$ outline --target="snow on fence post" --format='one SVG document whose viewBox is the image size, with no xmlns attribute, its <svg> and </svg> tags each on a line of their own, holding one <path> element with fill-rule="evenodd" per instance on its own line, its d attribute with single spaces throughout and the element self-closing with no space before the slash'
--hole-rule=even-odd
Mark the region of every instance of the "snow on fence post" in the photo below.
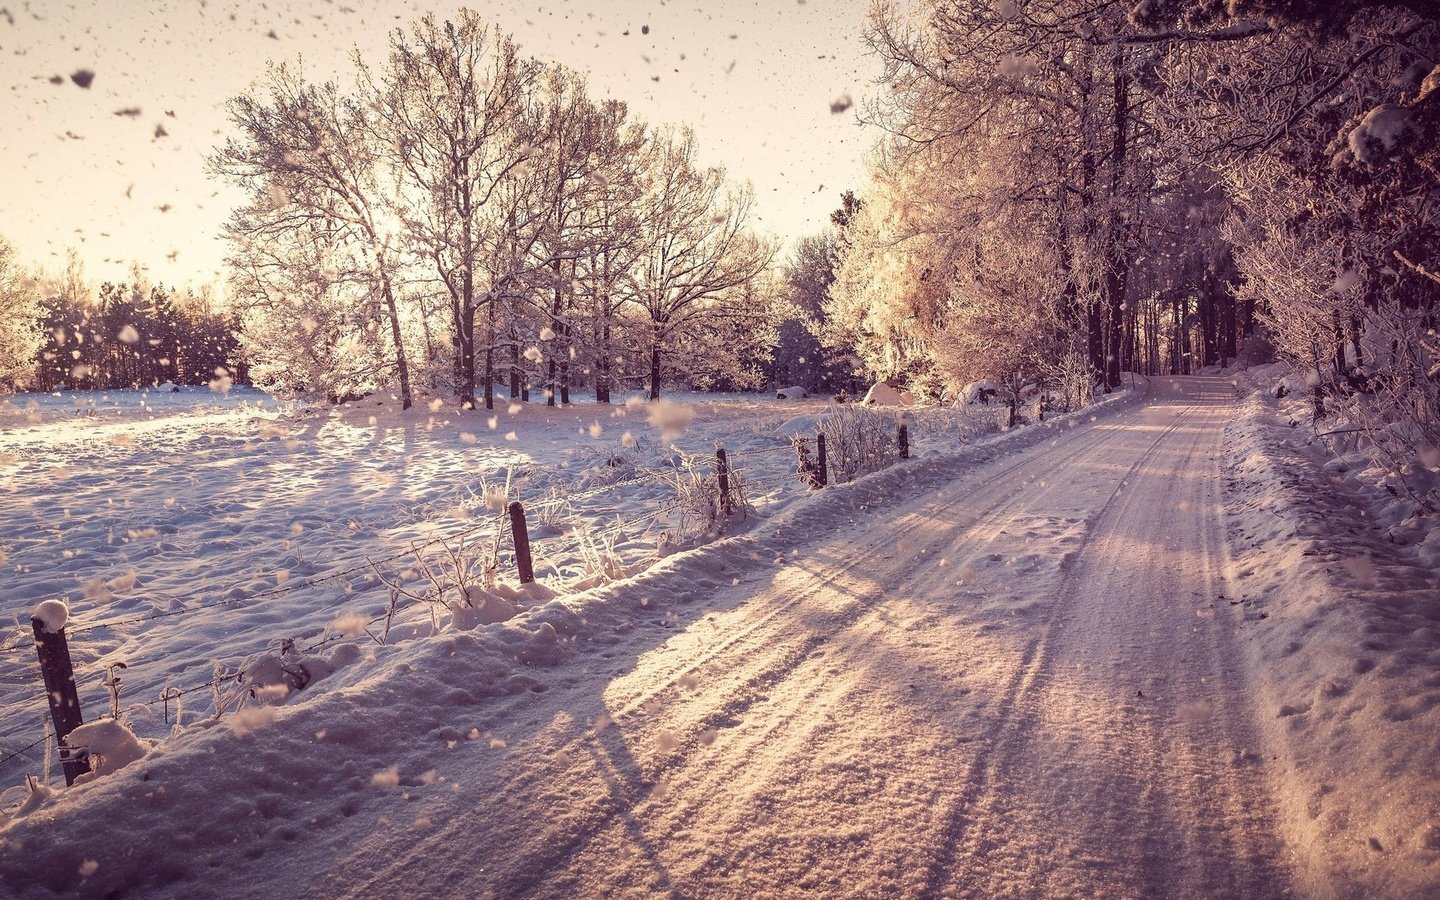
<svg viewBox="0 0 1440 900">
<path fill-rule="evenodd" d="M 87 753 L 83 749 L 73 752 L 66 745 L 66 737 L 83 722 L 68 644 L 63 624 L 52 631 L 48 626 L 54 623 L 35 615 L 32 620 L 39 662 L 60 751 L 60 757 L 67 786 L 71 785 L 78 776 L 91 772 Z"/>
<path fill-rule="evenodd" d="M 521 584 L 533 583 L 534 578 L 530 544 L 524 511 L 520 501 L 512 501 L 508 508 L 510 519 L 518 573 Z"/>
<path fill-rule="evenodd" d="M 828 483 L 828 468 L 825 433 L 818 431 L 816 437 L 817 457 L 815 482 L 817 487 L 825 487 Z"/>
<path fill-rule="evenodd" d="M 898 431 L 897 435 L 899 454 L 899 459 L 907 459 L 910 457 L 908 427 L 907 423 L 901 422 L 898 426 Z"/>
<path fill-rule="evenodd" d="M 730 515 L 733 509 L 730 494 L 730 483 L 728 463 L 726 450 L 722 446 L 716 450 L 716 470 L 721 511 L 725 515 Z"/>
</svg>

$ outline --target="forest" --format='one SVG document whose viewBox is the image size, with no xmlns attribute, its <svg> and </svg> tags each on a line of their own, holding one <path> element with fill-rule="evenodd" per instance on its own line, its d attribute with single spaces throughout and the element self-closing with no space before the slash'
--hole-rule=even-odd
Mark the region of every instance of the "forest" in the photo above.
<svg viewBox="0 0 1440 900">
<path fill-rule="evenodd" d="M 867 114 L 884 131 L 863 208 L 843 232 L 845 251 L 825 306 L 832 343 L 852 344 L 875 375 L 921 384 L 939 394 L 984 376 L 1013 384 L 1050 383 L 1075 403 L 1119 385 L 1122 372 L 1183 374 L 1233 359 L 1239 338 L 1261 327 L 1275 348 L 1307 372 L 1318 414 L 1355 391 L 1385 394 L 1391 413 L 1420 409 L 1433 430 L 1436 398 L 1434 359 L 1436 220 L 1437 9 L 1426 3 L 1320 2 L 1002 2 L 953 0 L 906 13 L 891 4 L 876 8 L 868 40 L 885 63 L 886 89 Z"/>
<path fill-rule="evenodd" d="M 82 302 L 74 270 L 37 280 L 6 253 L 0 260 L 5 323 L 0 383 L 44 388 L 208 380 L 219 368 L 276 394 L 331 401 L 378 391 L 492 408 L 500 395 L 564 405 L 581 389 L 605 403 L 619 389 L 737 389 L 798 383 L 828 393 L 881 380 L 937 400 L 957 399 L 975 381 L 992 381 L 1043 406 L 1074 408 L 1120 385 L 1126 372 L 1182 374 L 1234 363 L 1243 341 L 1291 360 L 1303 374 L 1317 419 L 1343 411 L 1378 421 L 1404 421 L 1413 447 L 1440 445 L 1435 325 L 1440 266 L 1437 232 L 1437 9 L 1422 0 L 1145 0 L 929 0 L 874 5 L 864 40 L 883 65 L 882 84 L 857 114 L 876 136 L 866 184 L 844 193 L 827 230 L 783 244 L 757 227 L 753 187 L 712 164 L 687 126 L 640 122 L 620 100 L 594 98 L 583 73 L 528 57 L 507 33 L 468 11 L 447 22 L 428 16 L 392 33 L 387 59 L 357 59 L 347 84 L 311 82 L 296 64 L 273 63 L 252 89 L 228 102 L 233 135 L 210 154 L 210 171 L 249 196 L 226 225 L 230 275 L 224 289 L 185 294 L 142 283 L 106 285 Z"/>
</svg>

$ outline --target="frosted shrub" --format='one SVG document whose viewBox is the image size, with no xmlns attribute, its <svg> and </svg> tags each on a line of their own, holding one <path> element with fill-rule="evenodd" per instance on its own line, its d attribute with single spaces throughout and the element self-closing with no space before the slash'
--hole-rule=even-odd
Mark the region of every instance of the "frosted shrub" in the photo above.
<svg viewBox="0 0 1440 900">
<path fill-rule="evenodd" d="M 1054 385 L 1052 392 L 1058 402 L 1058 411 L 1067 412 L 1085 407 L 1094 402 L 1095 375 L 1085 355 L 1072 349 L 1057 358 L 1046 373 L 1048 382 Z"/>
<path fill-rule="evenodd" d="M 907 411 L 912 451 L 916 448 L 967 444 L 985 435 L 998 432 L 1008 417 L 1008 409 L 1003 405 L 984 406 L 926 407 Z"/>
<path fill-rule="evenodd" d="M 1440 511 L 1440 376 L 1440 338 L 1425 329 L 1415 314 L 1389 307 L 1372 313 L 1365 324 L 1371 351 L 1377 358 L 1365 360 L 1369 375 L 1360 382 L 1361 390 L 1346 398 L 1341 406 L 1343 419 L 1323 434 L 1338 452 L 1347 452 L 1352 441 L 1358 442 L 1377 465 L 1391 473 L 1390 491 L 1407 497 L 1429 512 Z"/>
<path fill-rule="evenodd" d="M 588 585 L 608 583 L 625 577 L 626 573 L 619 555 L 615 550 L 613 536 L 605 536 L 593 537 L 583 532 L 580 536 L 579 549 L 585 575 L 583 579 Z"/>
<path fill-rule="evenodd" d="M 459 609 L 470 609 L 482 604 L 486 588 L 492 586 L 495 568 L 493 546 L 478 542 L 468 543 L 462 538 L 453 545 L 447 541 L 440 541 L 437 546 L 427 548 L 412 544 L 408 568 L 400 572 L 386 571 L 370 560 L 371 568 L 392 593 L 392 597 L 406 599 L 426 606 L 430 614 L 433 630 L 439 631 L 442 613 Z M 418 579 L 420 586 L 413 586 Z"/>
<path fill-rule="evenodd" d="M 675 493 L 674 508 L 679 514 L 679 522 L 671 535 L 678 540 L 716 534 L 721 531 L 725 515 L 721 504 L 718 477 L 714 470 L 714 457 L 680 454 L 674 468 L 659 477 L 667 482 Z M 744 514 L 748 509 L 743 471 L 732 468 L 729 475 L 731 510 Z"/>
<path fill-rule="evenodd" d="M 842 483 L 889 465 L 897 459 L 897 428 L 899 423 L 896 414 L 852 405 L 839 408 L 821 424 L 821 429 L 826 438 L 828 471 L 831 483 Z"/>
</svg>

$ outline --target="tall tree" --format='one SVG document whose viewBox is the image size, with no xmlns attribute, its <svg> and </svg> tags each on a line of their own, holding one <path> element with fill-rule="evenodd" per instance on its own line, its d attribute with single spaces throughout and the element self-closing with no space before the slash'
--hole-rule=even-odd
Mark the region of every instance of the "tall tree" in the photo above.
<svg viewBox="0 0 1440 900">
<path fill-rule="evenodd" d="M 645 252 L 641 227 L 642 177 L 648 133 L 643 123 L 629 120 L 626 105 L 609 100 L 600 106 L 594 145 L 598 165 L 587 174 L 586 210 L 582 219 L 582 251 L 575 262 L 576 311 L 573 338 L 582 354 L 594 383 L 597 402 L 609 403 L 624 356 L 622 312 L 627 308 L 635 285 L 631 275 Z"/>
<path fill-rule="evenodd" d="M 480 20 L 472 10 L 461 10 L 454 21 L 438 22 L 432 14 L 391 35 L 390 56 L 376 97 L 381 127 L 401 182 L 408 232 L 450 298 L 460 378 L 457 390 L 462 404 L 476 406 L 476 311 L 481 303 L 494 301 L 494 285 L 476 285 L 484 244 L 513 223 L 515 207 L 503 208 L 497 201 L 506 182 L 525 176 L 535 154 L 534 119 L 527 114 L 542 67 L 537 61 L 522 56 L 514 39 Z M 486 377 L 486 408 L 493 408 L 493 385 Z"/>
<path fill-rule="evenodd" d="M 272 240 L 301 240 L 299 229 L 322 229 L 332 241 L 348 250 L 349 268 L 368 294 L 363 302 L 379 306 L 389 326 L 391 349 L 403 408 L 410 409 L 413 399 L 396 282 L 398 222 L 384 190 L 377 146 L 367 107 L 343 95 L 335 84 L 312 85 L 284 65 L 271 67 L 258 88 L 229 102 L 230 117 L 242 136 L 228 141 L 212 161 L 212 169 L 250 190 L 251 202 L 234 216 L 226 229 L 238 247 L 253 246 L 242 238 L 257 237 Z"/>
<path fill-rule="evenodd" d="M 703 167 L 698 161 L 693 131 L 665 127 L 653 134 L 646 163 L 640 224 L 644 250 L 638 266 L 631 303 L 640 320 L 638 341 L 649 361 L 649 391 L 651 399 L 659 399 L 666 360 L 677 354 L 724 349 L 703 340 L 726 332 L 723 322 L 740 320 L 767 321 L 768 309 L 748 307 L 746 290 L 766 271 L 777 247 L 748 231 L 754 197 L 750 187 L 733 185 L 719 167 Z"/>
</svg>

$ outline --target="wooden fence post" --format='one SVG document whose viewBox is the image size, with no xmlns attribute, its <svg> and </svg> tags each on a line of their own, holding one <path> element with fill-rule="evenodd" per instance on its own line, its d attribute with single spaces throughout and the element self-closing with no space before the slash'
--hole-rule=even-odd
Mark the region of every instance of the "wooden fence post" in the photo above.
<svg viewBox="0 0 1440 900">
<path fill-rule="evenodd" d="M 40 666 L 60 751 L 60 757 L 67 786 L 71 785 L 78 776 L 91 772 L 87 753 L 83 748 L 72 753 L 66 742 L 67 736 L 83 722 L 66 635 L 63 627 L 54 633 L 48 631 L 40 618 L 31 618 Z"/>
<path fill-rule="evenodd" d="M 512 501 L 508 508 L 511 524 L 518 573 L 521 584 L 533 583 L 534 578 L 530 544 L 524 511 L 520 501 Z"/>
<path fill-rule="evenodd" d="M 828 466 L 825 434 L 821 431 L 817 433 L 816 439 L 817 451 L 817 476 L 816 481 L 818 487 L 825 487 L 828 483 Z"/>
<path fill-rule="evenodd" d="M 898 440 L 899 456 L 900 459 L 906 459 L 910 458 L 909 438 L 908 431 L 908 425 L 902 422 L 898 426 L 898 432 L 897 436 Z"/>
<path fill-rule="evenodd" d="M 724 515 L 729 515 L 734 511 L 730 495 L 730 485 L 729 470 L 726 450 L 721 446 L 716 452 L 716 471 L 718 482 L 719 497 L 721 509 Z"/>
</svg>

